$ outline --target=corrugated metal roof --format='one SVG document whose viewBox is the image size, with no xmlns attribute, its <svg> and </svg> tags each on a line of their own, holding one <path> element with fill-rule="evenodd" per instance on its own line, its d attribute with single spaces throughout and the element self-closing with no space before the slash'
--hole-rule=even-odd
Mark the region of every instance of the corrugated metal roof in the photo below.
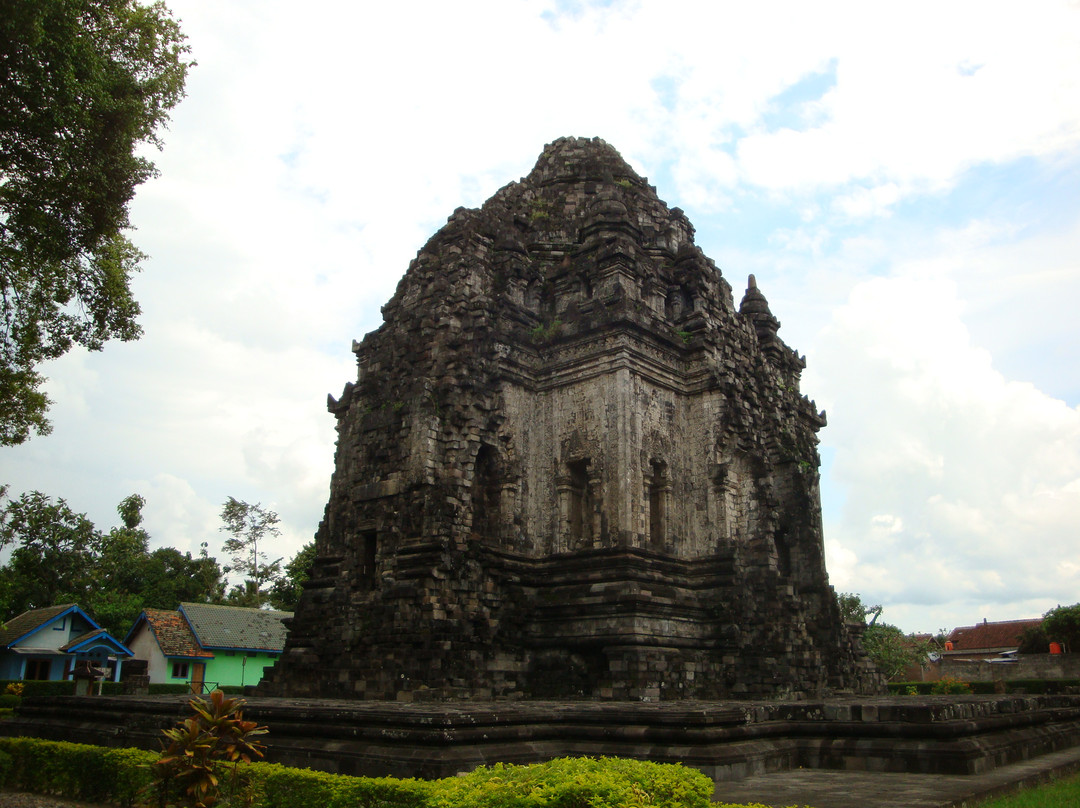
<svg viewBox="0 0 1080 808">
<path fill-rule="evenodd" d="M 287 631 L 281 620 L 294 616 L 292 612 L 276 611 L 206 604 L 182 603 L 180 609 L 202 647 L 213 649 L 262 650 L 279 652 L 283 650 Z"/>
</svg>

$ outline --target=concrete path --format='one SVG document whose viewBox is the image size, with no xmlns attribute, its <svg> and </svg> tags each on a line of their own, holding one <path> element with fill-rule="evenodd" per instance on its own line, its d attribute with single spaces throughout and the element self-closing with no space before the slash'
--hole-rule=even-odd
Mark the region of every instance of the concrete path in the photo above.
<svg viewBox="0 0 1080 808">
<path fill-rule="evenodd" d="M 749 777 L 741 781 L 718 783 L 714 797 L 717 802 L 744 803 L 759 803 L 776 808 L 792 806 L 809 806 L 813 808 L 957 808 L 975 805 L 977 801 L 1041 782 L 1053 777 L 1080 770 L 1080 746 L 999 768 L 981 775 L 931 775 L 803 769 Z"/>
</svg>

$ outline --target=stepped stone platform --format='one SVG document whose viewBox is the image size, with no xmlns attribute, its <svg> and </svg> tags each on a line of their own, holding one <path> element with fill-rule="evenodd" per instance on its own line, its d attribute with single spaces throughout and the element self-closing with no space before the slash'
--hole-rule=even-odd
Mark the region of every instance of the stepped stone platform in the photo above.
<svg viewBox="0 0 1080 808">
<path fill-rule="evenodd" d="M 658 702 L 551 701 L 407 703 L 254 697 L 247 702 L 245 716 L 269 727 L 267 759 L 283 764 L 357 775 L 439 778 L 495 762 L 525 763 L 572 755 L 627 757 L 694 766 L 719 782 L 800 768 L 923 774 L 980 775 L 1006 765 L 1080 746 L 1080 696 L 1000 696 L 846 697 L 804 701 Z M 0 723 L 0 733 L 115 746 L 158 748 L 161 732 L 187 714 L 186 697 L 71 697 L 27 698 L 11 720 Z"/>
</svg>

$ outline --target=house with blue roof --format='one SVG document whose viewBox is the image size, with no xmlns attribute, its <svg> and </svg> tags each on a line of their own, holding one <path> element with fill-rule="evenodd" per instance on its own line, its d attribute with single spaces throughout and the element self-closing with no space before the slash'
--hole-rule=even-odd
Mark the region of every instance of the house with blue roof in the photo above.
<svg viewBox="0 0 1080 808">
<path fill-rule="evenodd" d="M 61 604 L 55 606 L 27 611 L 4 622 L 0 629 L 0 679 L 15 680 L 70 680 L 77 664 L 82 661 L 106 672 L 106 680 L 119 681 L 123 659 L 132 657 L 130 649 L 110 635 L 76 604 Z"/>
</svg>

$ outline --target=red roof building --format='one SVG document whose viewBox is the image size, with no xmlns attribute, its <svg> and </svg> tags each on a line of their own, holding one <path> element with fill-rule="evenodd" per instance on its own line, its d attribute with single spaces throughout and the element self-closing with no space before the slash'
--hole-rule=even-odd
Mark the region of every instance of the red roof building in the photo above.
<svg viewBox="0 0 1080 808">
<path fill-rule="evenodd" d="M 971 626 L 955 628 L 948 636 L 944 655 L 951 657 L 962 656 L 969 659 L 989 659 L 1007 652 L 1015 652 L 1020 644 L 1020 639 L 1025 630 L 1041 625 L 1042 618 L 1035 619 L 991 622 L 984 619 L 982 623 Z"/>
</svg>

